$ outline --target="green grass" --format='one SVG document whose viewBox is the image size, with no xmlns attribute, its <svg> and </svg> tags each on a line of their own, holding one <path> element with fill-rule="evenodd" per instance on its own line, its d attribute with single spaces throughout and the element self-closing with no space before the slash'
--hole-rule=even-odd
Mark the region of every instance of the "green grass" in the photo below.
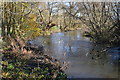
<svg viewBox="0 0 120 80">
<path fill-rule="evenodd" d="M 60 29 L 60 27 L 56 26 L 53 27 L 49 30 L 54 31 L 59 31 Z"/>
</svg>

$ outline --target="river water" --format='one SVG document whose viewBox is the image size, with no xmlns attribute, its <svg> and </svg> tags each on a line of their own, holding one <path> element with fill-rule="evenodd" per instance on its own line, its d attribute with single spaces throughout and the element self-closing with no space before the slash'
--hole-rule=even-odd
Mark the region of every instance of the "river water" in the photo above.
<svg viewBox="0 0 120 80">
<path fill-rule="evenodd" d="M 108 50 L 105 45 L 97 45 L 91 42 L 89 38 L 81 36 L 80 30 L 75 30 L 77 31 L 73 31 L 65 32 L 55 33 L 49 36 L 45 36 L 43 37 L 41 36 L 34 40 L 35 43 L 40 44 L 42 43 L 44 45 L 45 49 L 45 53 L 51 56 L 52 56 L 57 59 L 60 60 L 61 63 L 65 63 L 64 67 L 65 66 L 67 66 L 67 70 L 66 68 L 65 72 L 67 74 L 68 78 L 115 78 L 119 77 L 119 71 L 118 73 L 119 68 L 118 63 L 118 59 L 120 52 L 119 50 L 115 51 L 115 49 L 111 50 L 113 49 Z"/>
</svg>

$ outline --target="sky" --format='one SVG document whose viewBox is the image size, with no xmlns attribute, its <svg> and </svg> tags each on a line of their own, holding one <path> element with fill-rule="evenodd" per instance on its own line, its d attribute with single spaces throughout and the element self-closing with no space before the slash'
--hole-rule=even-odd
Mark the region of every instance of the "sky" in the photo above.
<svg viewBox="0 0 120 80">
<path fill-rule="evenodd" d="M 2 1 L 7 2 L 12 2 L 16 1 L 23 2 L 116 2 L 120 1 L 120 0 L 0 0 L 0 2 L 4 2 Z"/>
</svg>

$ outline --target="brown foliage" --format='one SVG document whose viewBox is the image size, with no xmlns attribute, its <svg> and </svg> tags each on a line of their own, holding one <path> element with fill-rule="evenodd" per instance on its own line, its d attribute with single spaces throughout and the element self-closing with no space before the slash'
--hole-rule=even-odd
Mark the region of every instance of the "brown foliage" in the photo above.
<svg viewBox="0 0 120 80">
<path fill-rule="evenodd" d="M 27 55 L 31 56 L 32 55 L 32 51 L 29 50 L 28 52 L 24 47 L 25 45 L 24 39 L 22 39 L 18 36 L 15 38 L 13 38 L 9 36 L 8 38 L 10 43 L 7 47 L 8 48 L 12 49 L 7 51 L 5 50 L 4 49 L 4 53 L 8 53 L 7 52 L 17 55 L 16 56 L 24 55 L 23 56 Z"/>
</svg>

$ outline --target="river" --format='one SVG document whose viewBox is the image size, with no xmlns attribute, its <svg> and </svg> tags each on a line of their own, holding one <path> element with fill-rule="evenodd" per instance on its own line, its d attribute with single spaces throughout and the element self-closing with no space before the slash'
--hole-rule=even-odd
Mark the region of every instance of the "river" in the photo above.
<svg viewBox="0 0 120 80">
<path fill-rule="evenodd" d="M 68 78 L 117 78 L 119 74 L 118 69 L 119 68 L 118 63 L 118 54 L 120 54 L 120 51 L 117 50 L 118 51 L 114 52 L 115 50 L 109 49 L 111 50 L 106 49 L 105 46 L 106 45 L 97 45 L 90 41 L 90 39 L 81 35 L 80 30 L 76 30 L 76 31 L 63 32 L 55 33 L 49 36 L 41 36 L 34 40 L 35 43 L 40 44 L 42 43 L 44 45 L 45 49 L 45 53 L 59 60 L 60 60 L 61 63 L 63 63 L 67 64 L 67 69 L 65 71 L 66 75 L 67 73 Z"/>
</svg>

